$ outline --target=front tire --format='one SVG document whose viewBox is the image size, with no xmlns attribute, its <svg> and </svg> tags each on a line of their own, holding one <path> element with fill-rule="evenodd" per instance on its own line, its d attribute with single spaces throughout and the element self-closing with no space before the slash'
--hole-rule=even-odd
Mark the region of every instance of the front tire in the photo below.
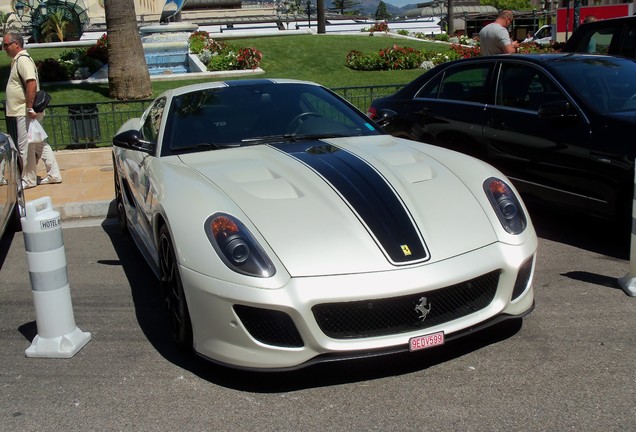
<svg viewBox="0 0 636 432">
<path fill-rule="evenodd" d="M 170 234 L 166 225 L 161 227 L 159 235 L 159 261 L 161 290 L 164 302 L 167 308 L 171 331 L 171 335 L 173 340 L 179 348 L 185 351 L 191 351 L 193 344 L 192 327 L 186 300 L 181 279 L 179 273 L 178 264 Z"/>
<path fill-rule="evenodd" d="M 10 220 L 9 225 L 9 229 L 13 232 L 20 232 L 22 228 L 21 225 L 21 219 L 25 214 L 25 202 L 24 191 L 21 184 L 21 181 L 18 181 L 16 202 L 14 205 L 13 213 Z"/>
</svg>

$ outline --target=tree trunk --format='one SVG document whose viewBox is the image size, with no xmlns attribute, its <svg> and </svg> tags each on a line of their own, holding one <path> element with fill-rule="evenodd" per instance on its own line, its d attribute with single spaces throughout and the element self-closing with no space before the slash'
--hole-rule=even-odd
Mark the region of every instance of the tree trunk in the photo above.
<svg viewBox="0 0 636 432">
<path fill-rule="evenodd" d="M 454 36 L 455 31 L 454 24 L 454 0 L 448 0 L 447 15 L 448 15 L 447 34 L 450 37 Z"/>
<path fill-rule="evenodd" d="M 134 4 L 134 0 L 104 0 L 108 42 L 108 68 L 109 94 L 110 98 L 121 100 L 141 99 L 150 97 L 152 93 L 151 81 L 143 50 L 141 39 L 137 24 Z"/>
<path fill-rule="evenodd" d="M 325 7 L 324 0 L 317 0 L 317 33 L 320 34 L 325 34 L 326 32 L 326 20 Z"/>
</svg>

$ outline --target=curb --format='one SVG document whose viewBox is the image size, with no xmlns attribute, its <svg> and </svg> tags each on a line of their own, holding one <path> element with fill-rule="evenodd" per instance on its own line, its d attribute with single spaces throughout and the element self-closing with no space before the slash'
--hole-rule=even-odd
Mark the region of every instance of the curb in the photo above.
<svg viewBox="0 0 636 432">
<path fill-rule="evenodd" d="M 59 212 L 61 220 L 81 219 L 86 218 L 103 218 L 105 219 L 117 217 L 117 213 L 115 200 L 106 200 L 102 201 L 97 201 L 78 203 L 68 203 L 53 207 L 55 211 Z"/>
</svg>

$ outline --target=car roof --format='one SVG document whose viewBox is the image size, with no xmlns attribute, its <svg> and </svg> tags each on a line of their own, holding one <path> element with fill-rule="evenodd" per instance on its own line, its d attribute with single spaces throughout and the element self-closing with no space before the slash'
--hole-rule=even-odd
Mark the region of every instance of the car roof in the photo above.
<svg viewBox="0 0 636 432">
<path fill-rule="evenodd" d="M 553 64 L 558 63 L 564 60 L 572 61 L 573 60 L 578 61 L 594 59 L 610 59 L 621 62 L 633 62 L 633 59 L 619 57 L 615 56 L 599 54 L 594 54 L 575 52 L 559 52 L 557 53 L 505 54 L 486 56 L 481 56 L 469 58 L 464 58 L 440 64 L 430 71 L 440 71 L 439 70 L 452 65 L 468 62 L 476 62 L 485 61 L 489 62 L 496 61 L 524 61 L 536 64 L 548 68 Z"/>
<path fill-rule="evenodd" d="M 614 30 L 608 48 L 609 54 L 614 55 L 621 55 L 633 58 L 633 36 L 623 35 L 622 31 L 625 27 L 632 28 L 636 26 L 636 16 L 626 16 L 614 18 L 602 19 L 582 24 L 574 30 L 570 38 L 565 43 L 561 51 L 564 52 L 577 52 L 586 51 L 588 44 L 588 39 L 596 32 L 600 30 Z"/>
<path fill-rule="evenodd" d="M 520 59 L 537 63 L 551 63 L 560 61 L 566 58 L 569 60 L 590 59 L 591 57 L 606 58 L 614 58 L 616 57 L 600 54 L 578 53 L 566 53 L 561 52 L 557 53 L 530 53 L 500 55 L 484 56 L 477 57 L 472 59 L 487 59 L 491 60 L 495 59 L 500 60 L 504 57 L 507 57 L 512 60 L 516 60 Z M 629 61 L 627 58 L 623 60 Z"/>
<path fill-rule="evenodd" d="M 618 17 L 598 19 L 598 20 L 580 24 L 576 30 L 580 29 L 582 27 L 588 28 L 597 27 L 603 27 L 608 25 L 612 25 L 616 23 L 625 22 L 631 22 L 636 21 L 636 15 L 632 15 L 630 16 Z"/>
<path fill-rule="evenodd" d="M 628 58 L 608 55 L 583 53 L 577 52 L 569 53 L 559 52 L 557 53 L 508 54 L 493 55 L 491 56 L 480 56 L 468 58 L 464 58 L 440 64 L 426 72 L 400 89 L 394 94 L 398 97 L 412 93 L 415 88 L 419 88 L 423 83 L 433 77 L 446 68 L 467 63 L 477 63 L 482 62 L 493 63 L 497 61 L 512 62 L 517 62 L 521 61 L 534 64 L 547 70 L 554 73 L 558 67 L 557 64 L 566 62 L 570 64 L 575 61 L 583 63 L 584 59 L 586 64 L 595 64 L 600 63 L 604 60 L 609 60 L 620 63 L 634 63 L 636 60 Z"/>
<path fill-rule="evenodd" d="M 192 92 L 215 88 L 221 88 L 235 86 L 246 86 L 264 84 L 291 84 L 289 83 L 303 84 L 319 86 L 319 84 L 311 82 L 291 79 L 252 79 L 244 80 L 222 81 L 213 81 L 188 85 L 168 90 L 158 97 L 165 96 L 172 97 Z"/>
<path fill-rule="evenodd" d="M 548 68 L 552 65 L 566 60 L 570 63 L 572 60 L 579 61 L 594 59 L 609 59 L 620 62 L 633 62 L 634 59 L 620 57 L 609 55 L 584 53 L 578 52 L 560 52 L 556 53 L 503 54 L 488 56 L 481 56 L 456 60 L 451 62 L 443 63 L 431 70 L 438 70 L 450 65 L 459 64 L 466 62 L 493 61 L 523 61 L 530 62 Z"/>
</svg>

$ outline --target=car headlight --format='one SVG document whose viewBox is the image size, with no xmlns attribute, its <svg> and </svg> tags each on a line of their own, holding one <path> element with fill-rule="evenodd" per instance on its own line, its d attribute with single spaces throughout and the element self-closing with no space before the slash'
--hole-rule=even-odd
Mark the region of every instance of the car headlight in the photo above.
<svg viewBox="0 0 636 432">
<path fill-rule="evenodd" d="M 217 212 L 206 220 L 204 229 L 212 245 L 224 263 L 232 270 L 245 275 L 260 277 L 272 277 L 275 273 L 275 268 L 273 264 L 245 226 L 235 218 L 227 214 Z"/>
<path fill-rule="evenodd" d="M 527 225 L 527 219 L 522 207 L 518 199 L 510 187 L 503 181 L 497 178 L 491 177 L 484 182 L 484 190 L 495 211 L 502 225 L 506 231 L 512 234 L 519 234 L 524 231 Z"/>
</svg>

